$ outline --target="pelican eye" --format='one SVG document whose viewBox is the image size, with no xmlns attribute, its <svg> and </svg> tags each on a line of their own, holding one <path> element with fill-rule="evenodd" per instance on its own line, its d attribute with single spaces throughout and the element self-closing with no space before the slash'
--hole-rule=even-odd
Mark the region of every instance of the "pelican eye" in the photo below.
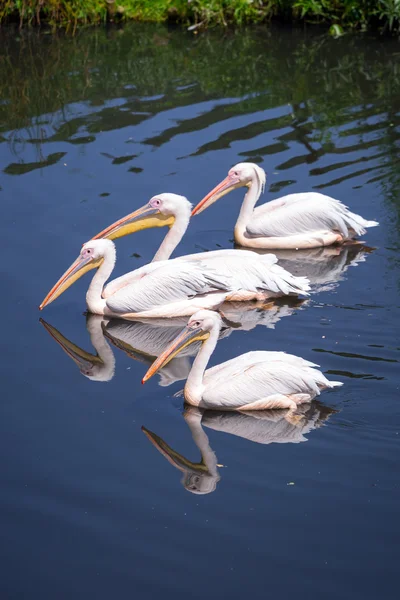
<svg viewBox="0 0 400 600">
<path fill-rule="evenodd" d="M 192 327 L 195 328 L 197 328 L 201 326 L 201 322 L 199 321 L 195 321 L 197 322 L 192 323 Z"/>
<path fill-rule="evenodd" d="M 82 255 L 83 257 L 90 256 L 93 254 L 93 249 L 91 248 L 84 248 L 82 252 Z"/>
</svg>

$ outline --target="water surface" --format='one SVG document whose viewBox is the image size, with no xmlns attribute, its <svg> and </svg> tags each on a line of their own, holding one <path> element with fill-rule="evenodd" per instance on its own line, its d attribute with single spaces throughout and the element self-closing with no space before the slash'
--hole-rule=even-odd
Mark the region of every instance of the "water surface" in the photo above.
<svg viewBox="0 0 400 600">
<path fill-rule="evenodd" d="M 0 185 L 3 270 L 2 302 L 1 503 L 1 586 L 4 598 L 153 598 L 273 596 L 368 599 L 397 597 L 399 506 L 399 211 L 400 79 L 398 42 L 354 36 L 332 41 L 318 32 L 258 29 L 210 32 L 198 36 L 157 26 L 132 25 L 123 29 L 81 30 L 75 37 L 2 29 L 0 33 Z M 367 231 L 365 248 L 311 252 L 303 260 L 314 276 L 315 293 L 307 303 L 285 302 L 267 311 L 235 306 L 227 316 L 242 322 L 239 329 L 225 331 L 213 357 L 212 365 L 253 349 L 278 349 L 293 352 L 320 364 L 326 375 L 345 384 L 304 409 L 297 423 L 288 422 L 282 414 L 226 415 L 183 411 L 182 398 L 173 395 L 181 389 L 192 359 L 186 354 L 143 388 L 139 383 L 160 339 L 166 340 L 180 324 L 168 329 L 111 321 L 104 330 L 97 318 L 85 318 L 86 277 L 42 313 L 46 323 L 39 323 L 38 304 L 88 238 L 161 191 L 179 192 L 195 203 L 224 176 L 231 165 L 247 160 L 259 163 L 268 173 L 264 202 L 295 191 L 315 190 L 340 199 L 367 218 L 379 220 L 380 227 Z M 240 189 L 194 219 L 176 254 L 232 246 L 232 231 L 243 193 Z M 150 261 L 164 232 L 157 229 L 118 241 L 117 275 Z M 293 257 L 286 255 L 280 258 L 288 268 Z M 71 358 L 82 358 L 81 371 Z"/>
</svg>

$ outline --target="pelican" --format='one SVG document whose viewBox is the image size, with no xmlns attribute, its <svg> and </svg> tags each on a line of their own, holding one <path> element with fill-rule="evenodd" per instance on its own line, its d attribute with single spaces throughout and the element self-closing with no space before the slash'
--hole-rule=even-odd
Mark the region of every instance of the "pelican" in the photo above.
<svg viewBox="0 0 400 600">
<path fill-rule="evenodd" d="M 217 272 L 200 261 L 169 261 L 151 264 L 139 270 L 142 274 L 127 285 L 104 298 L 102 294 L 104 285 L 113 271 L 116 259 L 115 244 L 108 238 L 88 241 L 83 245 L 79 256 L 53 287 L 39 307 L 40 310 L 52 302 L 85 273 L 92 269 L 97 269 L 86 295 L 86 301 L 89 312 L 110 317 L 130 318 L 143 317 L 151 318 L 160 317 L 189 316 L 201 308 L 215 308 L 228 298 L 233 290 L 228 277 Z"/>
<path fill-rule="evenodd" d="M 268 298 L 294 294 L 308 295 L 309 285 L 306 277 L 296 278 L 276 264 L 278 259 L 272 254 L 261 256 L 251 251 L 228 249 L 192 254 L 176 258 L 169 262 L 184 262 L 185 266 L 201 261 L 203 270 L 221 273 L 229 278 L 232 291 L 226 300 L 243 301 Z M 150 264 L 117 278 L 107 285 L 103 291 L 103 295 L 106 299 L 127 285 L 133 283 L 151 270 L 166 263 L 186 232 L 190 219 L 192 206 L 185 197 L 171 193 L 163 193 L 155 196 L 145 205 L 117 221 L 96 235 L 93 239 L 106 239 L 113 240 L 144 229 L 159 227 L 170 227 L 168 232 Z"/>
<path fill-rule="evenodd" d="M 217 463 L 217 458 L 210 445 L 204 426 L 210 429 L 239 437 L 252 442 L 265 445 L 276 443 L 282 444 L 291 443 L 300 443 L 308 441 L 307 435 L 313 430 L 323 426 L 328 418 L 337 411 L 314 400 L 311 404 L 299 406 L 297 411 L 299 415 L 292 415 L 289 409 L 245 412 L 203 410 L 193 407 L 186 406 L 183 413 L 183 417 L 191 432 L 193 440 L 201 454 L 201 462 L 195 462 L 191 461 L 168 445 L 162 438 L 142 425 L 142 430 L 153 445 L 168 461 L 172 465 L 183 473 L 182 484 L 187 491 L 196 494 L 205 494 L 214 492 L 220 479 L 218 468 L 223 466 Z"/>
<path fill-rule="evenodd" d="M 324 389 L 342 386 L 341 382 L 328 381 L 321 372 L 315 369 L 318 365 L 296 356 L 280 352 L 255 351 L 247 353 L 206 370 L 210 358 L 216 346 L 222 323 L 221 317 L 218 313 L 207 310 L 200 310 L 190 318 L 187 325 L 171 344 L 156 360 L 144 376 L 142 383 L 144 383 L 188 345 L 198 340 L 202 341 L 202 346 L 194 361 L 184 389 L 184 397 L 189 404 L 203 408 L 247 411 L 288 408 L 295 412 L 298 405 L 309 402 Z"/>
<path fill-rule="evenodd" d="M 341 202 L 323 194 L 312 192 L 291 194 L 269 202 L 259 207 L 254 208 L 265 187 L 266 175 L 264 169 L 253 163 L 239 163 L 229 170 L 228 176 L 204 197 L 192 211 L 192 215 L 200 213 L 220 198 L 235 189 L 244 186 L 248 188 L 234 230 L 235 242 L 245 248 L 288 249 L 311 248 L 343 243 L 365 233 L 367 228 L 377 226 L 379 222 L 366 220 L 362 217 L 352 212 Z"/>
</svg>

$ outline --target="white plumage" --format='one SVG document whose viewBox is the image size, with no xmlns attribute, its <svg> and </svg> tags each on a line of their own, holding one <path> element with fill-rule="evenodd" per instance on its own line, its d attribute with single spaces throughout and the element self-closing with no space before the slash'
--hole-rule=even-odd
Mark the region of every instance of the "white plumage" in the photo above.
<svg viewBox="0 0 400 600">
<path fill-rule="evenodd" d="M 198 296 L 206 297 L 214 293 L 223 292 L 223 295 L 232 290 L 230 279 L 213 269 L 207 269 L 207 266 L 200 261 L 194 262 L 183 262 L 179 264 L 173 261 L 166 261 L 157 268 L 138 279 L 132 284 L 125 286 L 106 299 L 106 307 L 115 314 L 123 314 L 142 315 L 161 306 L 168 307 L 183 301 L 188 304 Z"/>
<path fill-rule="evenodd" d="M 187 255 L 168 261 L 184 235 L 189 224 L 192 206 L 185 197 L 171 193 L 162 193 L 152 198 L 147 205 L 126 216 L 96 235 L 94 239 L 113 239 L 144 228 L 169 225 L 170 228 L 154 257 L 151 263 L 115 279 L 106 286 L 103 292 L 103 297 L 108 298 L 126 286 L 138 281 L 142 277 L 165 265 L 178 262 L 190 263 L 191 268 L 197 262 L 201 262 L 201 271 L 209 273 L 219 273 L 229 278 L 229 284 L 232 290 L 229 300 L 247 300 L 280 296 L 290 294 L 306 294 L 309 289 L 307 277 L 296 278 L 276 264 L 277 260 L 274 255 L 257 256 L 254 252 L 231 249 L 211 251 Z"/>
<path fill-rule="evenodd" d="M 353 213 L 341 202 L 324 194 L 313 192 L 291 194 L 269 202 L 262 206 L 255 209 L 252 218 L 246 227 L 249 236 L 274 238 L 289 237 L 299 234 L 307 235 L 317 240 L 318 232 L 325 236 L 325 232 L 339 233 L 344 241 L 366 233 L 366 228 L 377 225 L 374 221 L 367 221 L 360 216 Z M 326 244 L 319 242 L 318 247 Z"/>
<path fill-rule="evenodd" d="M 132 272 L 117 278 L 108 284 L 104 289 L 103 296 L 109 298 L 126 287 L 139 281 L 145 276 L 152 275 L 158 278 L 161 267 L 167 268 L 168 278 L 171 273 L 182 272 L 182 277 L 188 275 L 192 278 L 195 273 L 199 273 L 199 285 L 206 275 L 209 282 L 214 274 L 218 274 L 220 284 L 232 290 L 227 299 L 238 301 L 278 297 L 284 295 L 300 294 L 307 295 L 310 288 L 307 277 L 295 277 L 277 263 L 275 254 L 259 255 L 250 251 L 232 250 L 222 250 L 213 252 L 189 255 L 166 261 L 153 262 Z M 167 290 L 166 294 L 175 293 Z M 214 279 L 215 285 L 219 282 Z"/>
<path fill-rule="evenodd" d="M 103 287 L 113 270 L 116 258 L 115 244 L 111 241 L 106 239 L 90 240 L 83 245 L 79 256 L 51 290 L 41 305 L 41 309 L 54 300 L 85 272 L 93 268 L 97 269 L 86 295 L 86 302 L 90 312 L 99 315 L 135 318 L 140 317 L 165 317 L 189 315 L 201 308 L 215 308 L 225 300 L 233 290 L 228 277 L 204 266 L 201 261 L 180 263 L 169 261 L 164 262 L 135 278 L 132 283 L 125 286 L 106 298 L 102 296 Z"/>
<path fill-rule="evenodd" d="M 341 202 L 323 194 L 312 192 L 291 194 L 275 200 L 256 208 L 255 205 L 264 189 L 266 177 L 263 169 L 254 163 L 239 163 L 230 170 L 227 177 L 199 202 L 191 214 L 197 214 L 233 189 L 244 186 L 248 187 L 234 231 L 235 241 L 243 247 L 275 249 L 284 248 L 292 249 L 317 247 L 343 243 L 365 233 L 367 228 L 378 225 L 377 221 L 369 221 L 351 211 Z"/>
<path fill-rule="evenodd" d="M 261 410 L 281 408 L 288 408 L 295 410 L 298 404 L 309 402 L 324 389 L 343 385 L 339 382 L 331 382 L 318 370 L 316 365 L 299 357 L 281 352 L 256 351 L 247 353 L 206 370 L 209 359 L 216 345 L 222 324 L 221 318 L 217 313 L 202 310 L 192 316 L 187 326 L 171 345 L 157 359 L 144 377 L 143 382 L 147 380 L 173 356 L 178 352 L 180 347 L 198 339 L 205 340 L 193 364 L 184 389 L 184 395 L 187 403 L 203 408 L 233 410 Z"/>
</svg>

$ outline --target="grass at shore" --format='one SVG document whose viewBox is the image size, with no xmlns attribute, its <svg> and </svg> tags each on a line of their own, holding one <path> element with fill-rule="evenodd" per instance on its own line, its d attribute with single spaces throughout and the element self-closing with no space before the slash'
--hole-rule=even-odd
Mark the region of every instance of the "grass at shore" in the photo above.
<svg viewBox="0 0 400 600">
<path fill-rule="evenodd" d="M 208 26 L 265 22 L 274 19 L 289 22 L 302 22 L 321 23 L 331 26 L 331 33 L 339 36 L 347 29 L 370 30 L 397 33 L 400 28 L 400 0 L 0 0 L 0 24 L 10 20 L 18 20 L 21 25 L 47 23 L 53 26 L 75 27 L 82 24 L 97 24 L 111 20 L 132 20 L 156 22 L 177 21 L 196 28 Z"/>
</svg>

